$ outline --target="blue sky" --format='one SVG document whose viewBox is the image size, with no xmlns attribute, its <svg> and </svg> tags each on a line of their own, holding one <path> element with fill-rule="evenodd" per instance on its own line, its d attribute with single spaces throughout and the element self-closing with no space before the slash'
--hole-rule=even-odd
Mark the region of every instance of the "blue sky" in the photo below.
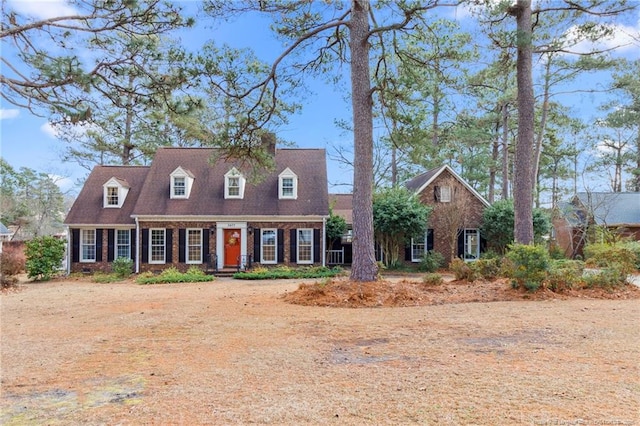
<svg viewBox="0 0 640 426">
<path fill-rule="evenodd" d="M 78 190 L 72 183 L 87 174 L 86 170 L 72 163 L 62 163 L 60 159 L 64 144 L 56 139 L 55 135 L 45 118 L 34 116 L 27 111 L 8 104 L 3 100 L 0 110 L 0 155 L 15 168 L 26 167 L 60 176 L 60 185 L 65 190 Z M 310 87 L 314 94 L 307 99 L 301 113 L 291 117 L 290 122 L 277 130 L 278 136 L 295 143 L 301 147 L 324 148 L 330 151 L 332 146 L 347 144 L 352 146 L 352 137 L 336 127 L 335 119 L 350 119 L 350 107 L 345 100 L 345 94 L 322 80 L 310 81 Z M 284 48 L 270 35 L 267 19 L 252 20 L 247 22 L 236 22 L 213 29 L 202 25 L 181 36 L 183 43 L 190 47 L 201 43 L 214 37 L 218 43 L 228 42 L 237 47 L 252 47 L 261 59 L 269 61 L 281 53 Z M 28 12 L 38 17 L 59 16 L 67 7 L 63 0 L 9 0 L 10 4 L 24 12 Z M 349 188 L 337 184 L 351 181 L 351 171 L 328 159 L 329 192 L 346 192 Z M 579 109 L 584 119 L 593 114 L 593 100 L 583 96 L 576 98 L 572 107 Z M 627 29 L 637 32 L 640 27 L 640 15 L 629 20 L 631 26 Z M 465 19 L 466 12 L 460 9 L 454 12 L 458 19 Z M 638 57 L 638 49 L 624 54 Z M 11 54 L 3 44 L 3 55 Z M 194 8 L 195 2 L 184 4 Z M 593 84 L 590 80 L 581 84 Z"/>
</svg>

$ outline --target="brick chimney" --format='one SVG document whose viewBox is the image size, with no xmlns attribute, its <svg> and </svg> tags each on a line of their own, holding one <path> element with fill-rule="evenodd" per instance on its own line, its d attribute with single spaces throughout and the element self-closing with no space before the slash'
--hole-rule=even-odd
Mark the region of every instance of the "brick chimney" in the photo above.
<svg viewBox="0 0 640 426">
<path fill-rule="evenodd" d="M 266 152 L 272 156 L 275 156 L 276 144 L 276 136 L 274 133 L 270 132 L 265 132 L 261 137 L 261 142 Z"/>
</svg>

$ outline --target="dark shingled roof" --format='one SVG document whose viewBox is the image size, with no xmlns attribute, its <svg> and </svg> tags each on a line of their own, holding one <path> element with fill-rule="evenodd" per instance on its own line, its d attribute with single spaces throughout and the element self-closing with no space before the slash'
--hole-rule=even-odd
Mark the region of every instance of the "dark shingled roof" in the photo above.
<svg viewBox="0 0 640 426">
<path fill-rule="evenodd" d="M 130 225 L 135 223 L 131 216 L 145 179 L 149 170 L 148 166 L 96 166 L 91 172 L 65 220 L 64 224 L 79 225 L 99 224 Z M 112 178 L 116 178 L 123 185 L 129 187 L 129 192 L 121 208 L 103 208 L 103 185 Z"/>
<path fill-rule="evenodd" d="M 214 164 L 210 164 L 209 160 L 214 152 L 214 148 L 160 148 L 156 153 L 143 188 L 133 211 L 133 215 L 204 216 L 214 215 L 219 216 L 275 216 L 279 215 L 292 216 L 327 216 L 329 211 L 327 184 L 325 149 L 277 149 L 275 156 L 276 169 L 257 184 L 247 179 L 243 199 L 224 199 L 224 175 L 234 166 L 242 172 L 242 167 L 237 163 L 220 159 Z M 179 166 L 190 171 L 194 177 L 193 185 L 188 199 L 170 199 L 170 174 Z M 298 178 L 298 191 L 296 200 L 279 200 L 278 195 L 278 175 L 288 167 Z"/>
<path fill-rule="evenodd" d="M 432 169 L 413 178 L 406 183 L 406 188 L 412 191 L 418 191 L 424 185 L 428 182 L 437 174 L 441 172 L 444 166 Z"/>
<path fill-rule="evenodd" d="M 636 225 L 640 224 L 640 192 L 624 192 L 620 193 L 602 192 L 595 192 L 591 193 L 581 192 L 575 195 L 586 209 L 592 211 L 595 222 L 599 225 L 605 225 L 609 226 L 620 225 Z"/>
<path fill-rule="evenodd" d="M 353 224 L 353 194 L 329 194 L 330 205 L 335 215 L 343 217 L 348 224 Z"/>
</svg>

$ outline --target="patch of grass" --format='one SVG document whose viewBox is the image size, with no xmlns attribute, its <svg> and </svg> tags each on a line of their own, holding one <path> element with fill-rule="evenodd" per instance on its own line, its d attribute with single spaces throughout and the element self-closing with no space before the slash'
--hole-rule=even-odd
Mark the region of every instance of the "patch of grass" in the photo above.
<svg viewBox="0 0 640 426">
<path fill-rule="evenodd" d="M 179 272 L 176 268 L 172 267 L 164 270 L 159 275 L 155 275 L 149 272 L 140 274 L 136 280 L 137 284 L 150 284 L 173 283 L 204 282 L 215 280 L 215 277 L 210 275 L 205 274 L 202 270 L 196 267 L 192 266 L 185 273 Z"/>
<path fill-rule="evenodd" d="M 331 268 L 318 266 L 295 268 L 284 266 L 273 268 L 257 267 L 250 271 L 238 272 L 232 276 L 237 279 L 252 280 L 283 279 L 310 278 L 329 278 L 337 276 L 343 272 L 341 267 L 336 267 Z"/>
</svg>

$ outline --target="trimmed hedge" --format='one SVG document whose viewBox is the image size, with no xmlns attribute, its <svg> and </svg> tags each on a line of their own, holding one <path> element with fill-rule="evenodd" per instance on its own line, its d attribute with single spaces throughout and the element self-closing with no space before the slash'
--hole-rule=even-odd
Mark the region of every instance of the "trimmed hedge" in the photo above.
<svg viewBox="0 0 640 426">
<path fill-rule="evenodd" d="M 326 267 L 315 267 L 291 268 L 284 266 L 286 267 L 267 268 L 261 267 L 255 268 L 249 271 L 238 272 L 232 276 L 237 279 L 252 280 L 283 279 L 316 278 L 328 278 L 337 276 L 342 273 L 342 269 L 339 267 L 330 268 Z"/>
<path fill-rule="evenodd" d="M 206 282 L 215 280 L 214 276 L 205 274 L 202 270 L 193 266 L 188 269 L 186 273 L 182 273 L 173 267 L 164 270 L 158 276 L 150 272 L 140 274 L 136 280 L 137 284 L 149 284 L 172 283 Z"/>
</svg>

